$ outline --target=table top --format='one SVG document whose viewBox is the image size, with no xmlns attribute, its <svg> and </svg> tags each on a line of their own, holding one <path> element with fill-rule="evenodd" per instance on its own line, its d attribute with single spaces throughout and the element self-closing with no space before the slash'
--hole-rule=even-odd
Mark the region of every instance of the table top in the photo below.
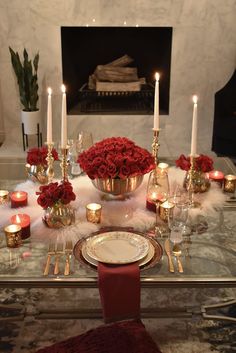
<svg viewBox="0 0 236 353">
<path fill-rule="evenodd" d="M 216 217 L 211 216 L 207 217 L 208 228 L 206 232 L 201 234 L 195 233 L 189 237 L 186 237 L 181 245 L 182 253 L 181 259 L 185 273 L 177 273 L 176 259 L 173 257 L 175 268 L 175 274 L 168 271 L 167 255 L 164 253 L 159 263 L 152 267 L 141 271 L 141 286 L 147 287 L 236 287 L 236 246 L 234 238 L 236 231 L 236 224 L 235 215 L 236 205 L 235 200 L 230 199 L 225 202 L 223 212 L 219 211 Z M 62 275 L 65 262 L 65 254 L 60 259 L 61 273 L 56 276 L 51 274 L 47 276 L 43 276 L 43 272 L 47 257 L 48 243 L 38 238 L 34 239 L 33 230 L 30 238 L 26 239 L 21 247 L 12 249 L 6 247 L 5 238 L 2 230 L 0 248 L 0 287 L 84 287 L 88 288 L 93 287 L 97 287 L 97 272 L 93 270 L 88 266 L 82 264 L 72 257 L 71 266 L 72 273 L 68 276 Z M 0 189 L 13 189 L 15 184 L 25 180 L 23 168 L 25 164 L 17 162 L 14 167 L 6 163 L 2 176 L 0 171 Z M 236 174 L 236 168 L 228 158 L 215 158 L 215 168 L 222 171 L 226 174 Z M 163 246 L 165 239 L 159 238 L 158 242 Z M 88 188 L 93 188 L 92 184 L 89 184 Z M 143 212 L 147 212 L 144 205 Z M 8 174 L 5 168 L 9 167 Z M 76 179 L 80 182 L 80 176 Z"/>
</svg>

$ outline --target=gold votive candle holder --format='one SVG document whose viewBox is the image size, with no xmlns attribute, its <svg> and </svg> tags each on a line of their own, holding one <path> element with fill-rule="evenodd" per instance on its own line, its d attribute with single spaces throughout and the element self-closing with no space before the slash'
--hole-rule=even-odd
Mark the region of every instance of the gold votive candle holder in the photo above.
<svg viewBox="0 0 236 353">
<path fill-rule="evenodd" d="M 168 221 L 169 215 L 170 217 L 173 213 L 173 210 L 175 206 L 174 203 L 172 203 L 167 200 L 168 201 L 166 201 L 161 204 L 160 203 L 159 212 L 160 218 L 165 222 L 167 223 Z"/>
<path fill-rule="evenodd" d="M 0 190 L 0 205 L 7 203 L 9 199 L 9 192 L 6 190 Z"/>
<path fill-rule="evenodd" d="M 91 203 L 86 206 L 86 217 L 88 222 L 96 223 L 100 223 L 101 222 L 101 218 L 102 206 L 99 204 L 95 203 Z"/>
<path fill-rule="evenodd" d="M 228 174 L 230 175 L 226 175 L 224 179 L 223 190 L 226 192 L 231 193 L 235 193 L 236 187 L 236 176 L 234 175 Z"/>
<path fill-rule="evenodd" d="M 12 224 L 5 227 L 4 230 L 6 238 L 6 243 L 7 247 L 12 248 L 16 248 L 22 245 L 21 231 L 22 229 L 20 225 L 18 225 Z"/>
</svg>

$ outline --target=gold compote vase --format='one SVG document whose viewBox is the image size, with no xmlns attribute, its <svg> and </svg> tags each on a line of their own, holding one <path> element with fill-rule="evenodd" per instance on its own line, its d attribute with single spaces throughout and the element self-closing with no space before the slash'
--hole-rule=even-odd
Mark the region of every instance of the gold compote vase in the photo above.
<svg viewBox="0 0 236 353">
<path fill-rule="evenodd" d="M 43 164 L 35 165 L 31 165 L 27 163 L 25 166 L 28 178 L 34 182 L 37 182 L 41 184 L 46 184 L 48 181 L 47 170 L 47 166 L 41 165 Z"/>
<path fill-rule="evenodd" d="M 43 222 L 50 228 L 63 228 L 61 227 L 72 225 L 75 221 L 75 210 L 68 204 L 57 203 L 51 207 L 48 207 L 45 211 L 43 218 Z"/>
</svg>

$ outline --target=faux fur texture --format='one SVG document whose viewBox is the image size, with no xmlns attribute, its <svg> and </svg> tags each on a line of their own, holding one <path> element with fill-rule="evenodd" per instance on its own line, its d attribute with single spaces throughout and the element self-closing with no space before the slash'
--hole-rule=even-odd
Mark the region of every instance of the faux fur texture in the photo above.
<svg viewBox="0 0 236 353">
<path fill-rule="evenodd" d="M 130 197 L 123 201 L 113 200 L 115 201 L 106 201 L 101 199 L 101 193 L 96 190 L 87 176 L 81 176 L 71 181 L 76 195 L 76 200 L 70 204 L 76 209 L 76 221 L 74 225 L 60 229 L 51 229 L 46 227 L 42 221 L 44 211 L 37 203 L 37 197 L 36 192 L 40 186 L 31 181 L 27 181 L 16 186 L 15 190 L 22 190 L 28 192 L 28 206 L 23 208 L 11 209 L 9 204 L 1 206 L 1 213 L 0 226 L 3 227 L 10 223 L 10 217 L 15 214 L 20 213 L 26 213 L 30 215 L 31 219 L 31 236 L 33 241 L 41 240 L 46 241 L 55 240 L 59 241 L 67 239 L 71 239 L 73 243 L 95 231 L 99 230 L 100 227 L 113 226 L 134 227 L 136 230 L 144 232 L 153 226 L 155 222 L 155 214 L 146 209 L 146 194 L 148 175 L 146 175 L 142 184 Z M 217 208 L 222 207 L 226 197 L 217 184 L 213 183 L 209 191 L 199 195 L 195 195 L 196 200 L 200 201 L 202 207 L 195 209 L 189 211 L 192 218 L 200 214 L 206 216 L 206 215 L 215 216 Z M 100 225 L 93 224 L 86 221 L 86 211 L 85 207 L 89 202 L 94 202 L 102 204 L 102 221 Z M 170 190 L 174 190 L 177 184 L 182 185 L 185 174 L 182 170 L 173 167 L 169 169 Z"/>
</svg>

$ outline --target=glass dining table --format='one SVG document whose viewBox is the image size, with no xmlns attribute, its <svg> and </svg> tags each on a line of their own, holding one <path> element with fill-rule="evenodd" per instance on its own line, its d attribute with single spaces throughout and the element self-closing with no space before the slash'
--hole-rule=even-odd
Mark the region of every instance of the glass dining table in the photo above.
<svg viewBox="0 0 236 353">
<path fill-rule="evenodd" d="M 176 272 L 172 273 L 168 271 L 168 259 L 164 249 L 165 238 L 156 239 L 163 249 L 163 254 L 158 262 L 154 266 L 150 265 L 141 270 L 140 274 L 141 288 L 167 288 L 171 289 L 194 288 L 198 289 L 215 288 L 236 288 L 236 282 L 236 198 L 230 193 L 221 208 L 217 213 L 217 217 L 207 217 L 208 228 L 201 234 L 195 233 L 185 237 L 181 245 L 181 259 L 184 271 L 180 274 L 177 270 L 176 259 L 173 257 Z M 0 240 L 0 288 L 7 288 L 94 288 L 98 288 L 97 273 L 95 269 L 72 256 L 71 261 L 71 274 L 66 276 L 62 273 L 56 275 L 50 274 L 46 277 L 43 273 L 48 253 L 48 243 L 34 238 L 32 229 L 30 238 L 26 239 L 19 248 L 7 248 L 3 229 L 1 229 Z M 0 189 L 14 190 L 15 186 L 26 179 L 24 160 L 0 161 Z M 221 171 L 225 174 L 236 174 L 236 169 L 234 165 L 228 158 L 219 157 L 214 159 L 214 168 Z M 201 309 L 203 316 L 208 317 L 207 306 Z M 232 297 L 229 304 L 235 304 L 236 300 Z M 164 159 L 171 165 L 171 161 Z M 225 306 L 225 302 L 218 304 Z"/>
</svg>

